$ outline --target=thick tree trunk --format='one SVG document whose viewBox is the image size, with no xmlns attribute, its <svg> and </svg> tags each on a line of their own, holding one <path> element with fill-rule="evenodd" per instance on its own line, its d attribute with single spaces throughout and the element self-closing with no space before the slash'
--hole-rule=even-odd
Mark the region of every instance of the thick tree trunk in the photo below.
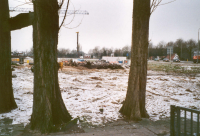
<svg viewBox="0 0 200 136">
<path fill-rule="evenodd" d="M 34 15 L 33 32 L 34 64 L 34 84 L 33 107 L 33 112 L 31 118 L 31 128 L 41 131 L 42 133 L 51 132 L 54 128 L 66 123 L 72 119 L 66 108 L 63 101 L 59 87 L 58 79 L 57 62 L 57 55 L 58 33 L 59 24 L 58 9 L 58 5 L 57 0 L 34 0 Z"/>
<path fill-rule="evenodd" d="M 13 109 L 17 108 L 17 106 L 14 99 L 12 85 L 12 79 L 11 62 L 11 42 L 10 31 L 7 31 L 6 27 L 7 29 L 8 27 L 7 22 L 9 18 L 9 11 L 8 4 L 8 0 L 1 0 L 0 9 L 0 113 L 8 112 L 12 110 Z"/>
<path fill-rule="evenodd" d="M 128 88 L 125 101 L 121 109 L 120 110 L 121 113 L 127 117 L 133 120 L 139 120 L 144 117 L 148 117 L 148 115 L 145 108 L 146 85 L 147 67 L 148 44 L 149 27 L 150 9 L 150 0 L 134 0 L 133 5 L 133 15 L 132 34 L 132 38 L 131 59 L 131 65 L 129 75 Z"/>
</svg>

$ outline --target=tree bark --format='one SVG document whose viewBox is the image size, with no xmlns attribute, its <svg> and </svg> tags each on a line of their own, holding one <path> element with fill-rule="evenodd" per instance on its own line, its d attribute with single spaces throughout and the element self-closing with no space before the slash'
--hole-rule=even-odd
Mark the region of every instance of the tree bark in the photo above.
<svg viewBox="0 0 200 136">
<path fill-rule="evenodd" d="M 58 10 L 59 6 L 58 5 L 57 0 L 35 0 L 33 4 L 34 4 L 34 12 L 33 33 L 33 37 L 34 59 L 34 83 L 33 106 L 33 112 L 31 118 L 31 128 L 39 131 L 43 133 L 50 132 L 56 127 L 58 127 L 63 124 L 71 120 L 71 117 L 67 110 L 63 101 L 59 87 L 58 79 L 57 62 L 57 53 L 58 35 L 59 23 Z"/>
<path fill-rule="evenodd" d="M 0 113 L 3 113 L 11 111 L 13 109 L 17 108 L 17 106 L 14 99 L 12 85 L 12 79 L 11 62 L 11 40 L 10 31 L 5 31 L 7 30 L 6 28 L 8 27 L 7 22 L 9 18 L 9 11 L 8 4 L 8 0 L 2 0 L 0 6 Z"/>
<path fill-rule="evenodd" d="M 120 110 L 121 113 L 127 117 L 132 120 L 141 120 L 141 118 L 149 117 L 146 110 L 145 105 L 146 87 L 147 67 L 148 46 L 149 27 L 150 9 L 150 0 L 134 0 L 133 5 L 133 16 L 132 33 L 132 37 L 131 58 L 131 65 L 129 75 L 128 87 L 125 101 L 123 105 Z"/>
</svg>

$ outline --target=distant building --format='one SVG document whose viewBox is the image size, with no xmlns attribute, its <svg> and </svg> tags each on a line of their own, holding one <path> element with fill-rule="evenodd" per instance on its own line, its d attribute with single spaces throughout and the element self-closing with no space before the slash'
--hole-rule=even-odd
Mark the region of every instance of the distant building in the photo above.
<svg viewBox="0 0 200 136">
<path fill-rule="evenodd" d="M 113 63 L 125 63 L 126 59 L 127 61 L 126 57 L 114 57 L 102 56 L 102 60 L 105 60 L 106 62 Z"/>
<path fill-rule="evenodd" d="M 87 54 L 86 55 L 85 53 L 84 58 L 91 58 L 91 55 Z"/>
<path fill-rule="evenodd" d="M 171 54 L 171 60 L 175 59 L 179 59 L 179 57 L 176 53 L 172 53 L 174 54 Z M 167 55 L 166 59 L 167 57 L 170 61 L 170 55 Z"/>
<path fill-rule="evenodd" d="M 24 52 L 20 52 L 19 51 L 18 56 L 25 56 L 25 53 Z"/>
<path fill-rule="evenodd" d="M 25 56 L 25 52 L 11 52 L 11 56 Z"/>
</svg>

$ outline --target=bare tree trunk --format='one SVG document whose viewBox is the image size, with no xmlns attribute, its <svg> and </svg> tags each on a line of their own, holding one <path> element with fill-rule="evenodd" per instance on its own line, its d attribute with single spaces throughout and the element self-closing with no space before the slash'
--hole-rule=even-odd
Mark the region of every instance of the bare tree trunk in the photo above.
<svg viewBox="0 0 200 136">
<path fill-rule="evenodd" d="M 125 101 L 121 109 L 120 110 L 121 113 L 127 117 L 133 120 L 139 120 L 144 117 L 148 117 L 148 115 L 145 108 L 146 85 L 147 69 L 147 65 L 148 45 L 149 25 L 150 11 L 150 0 L 134 0 L 133 5 L 133 15 L 132 34 L 132 38 L 131 59 L 131 65 L 129 75 L 128 88 Z"/>
<path fill-rule="evenodd" d="M 7 22 L 9 18 L 9 11 L 8 4 L 8 0 L 1 0 L 0 9 L 0 113 L 8 112 L 12 110 L 13 109 L 17 108 L 17 106 L 14 99 L 12 85 L 12 79 L 11 62 L 11 42 L 10 31 L 7 30 L 8 26 Z"/>
<path fill-rule="evenodd" d="M 42 133 L 51 132 L 54 128 L 66 123 L 72 119 L 66 108 L 63 101 L 59 87 L 58 79 L 57 62 L 57 54 L 58 34 L 59 24 L 58 9 L 58 5 L 57 0 L 35 0 L 33 4 L 34 4 L 34 11 L 33 34 L 33 42 L 34 54 L 34 84 L 33 107 L 33 112 L 31 118 L 31 128 L 41 131 Z"/>
</svg>

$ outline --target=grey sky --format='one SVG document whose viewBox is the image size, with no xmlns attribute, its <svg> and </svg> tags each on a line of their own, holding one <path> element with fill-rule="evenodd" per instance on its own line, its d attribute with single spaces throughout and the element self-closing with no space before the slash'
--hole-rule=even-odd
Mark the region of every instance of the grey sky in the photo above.
<svg viewBox="0 0 200 136">
<path fill-rule="evenodd" d="M 132 16 L 133 0 L 71 0 L 76 10 L 78 9 L 83 10 L 87 10 L 89 13 L 89 15 L 76 15 L 72 23 L 66 27 L 75 27 L 82 21 L 81 25 L 79 27 L 72 29 L 62 28 L 59 35 L 59 41 L 58 48 L 63 48 L 76 49 L 77 39 L 76 31 L 80 33 L 79 42 L 82 46 L 82 50 L 87 53 L 89 49 L 93 49 L 95 46 L 106 47 L 115 49 L 116 48 L 121 48 L 126 45 L 131 45 Z M 200 28 L 200 0 L 177 0 L 172 3 L 167 5 L 159 6 L 155 12 L 151 16 L 150 21 L 150 25 L 149 38 L 155 45 L 162 41 L 168 42 L 170 41 L 174 41 L 179 38 L 186 40 L 192 39 L 197 40 L 198 32 L 198 28 Z M 12 32 L 12 51 L 16 50 L 21 51 L 29 50 L 32 46 L 32 26 L 18 30 Z M 10 8 L 20 4 L 25 0 L 9 0 Z M 66 23 L 71 21 L 72 16 L 68 16 L 66 22 Z M 15 13 L 10 13 L 11 16 L 15 16 L 18 12 L 13 12 Z M 68 9 L 73 10 L 72 3 Z M 167 2 L 171 0 L 163 0 L 163 2 Z M 28 7 L 27 5 L 21 7 Z"/>
</svg>

